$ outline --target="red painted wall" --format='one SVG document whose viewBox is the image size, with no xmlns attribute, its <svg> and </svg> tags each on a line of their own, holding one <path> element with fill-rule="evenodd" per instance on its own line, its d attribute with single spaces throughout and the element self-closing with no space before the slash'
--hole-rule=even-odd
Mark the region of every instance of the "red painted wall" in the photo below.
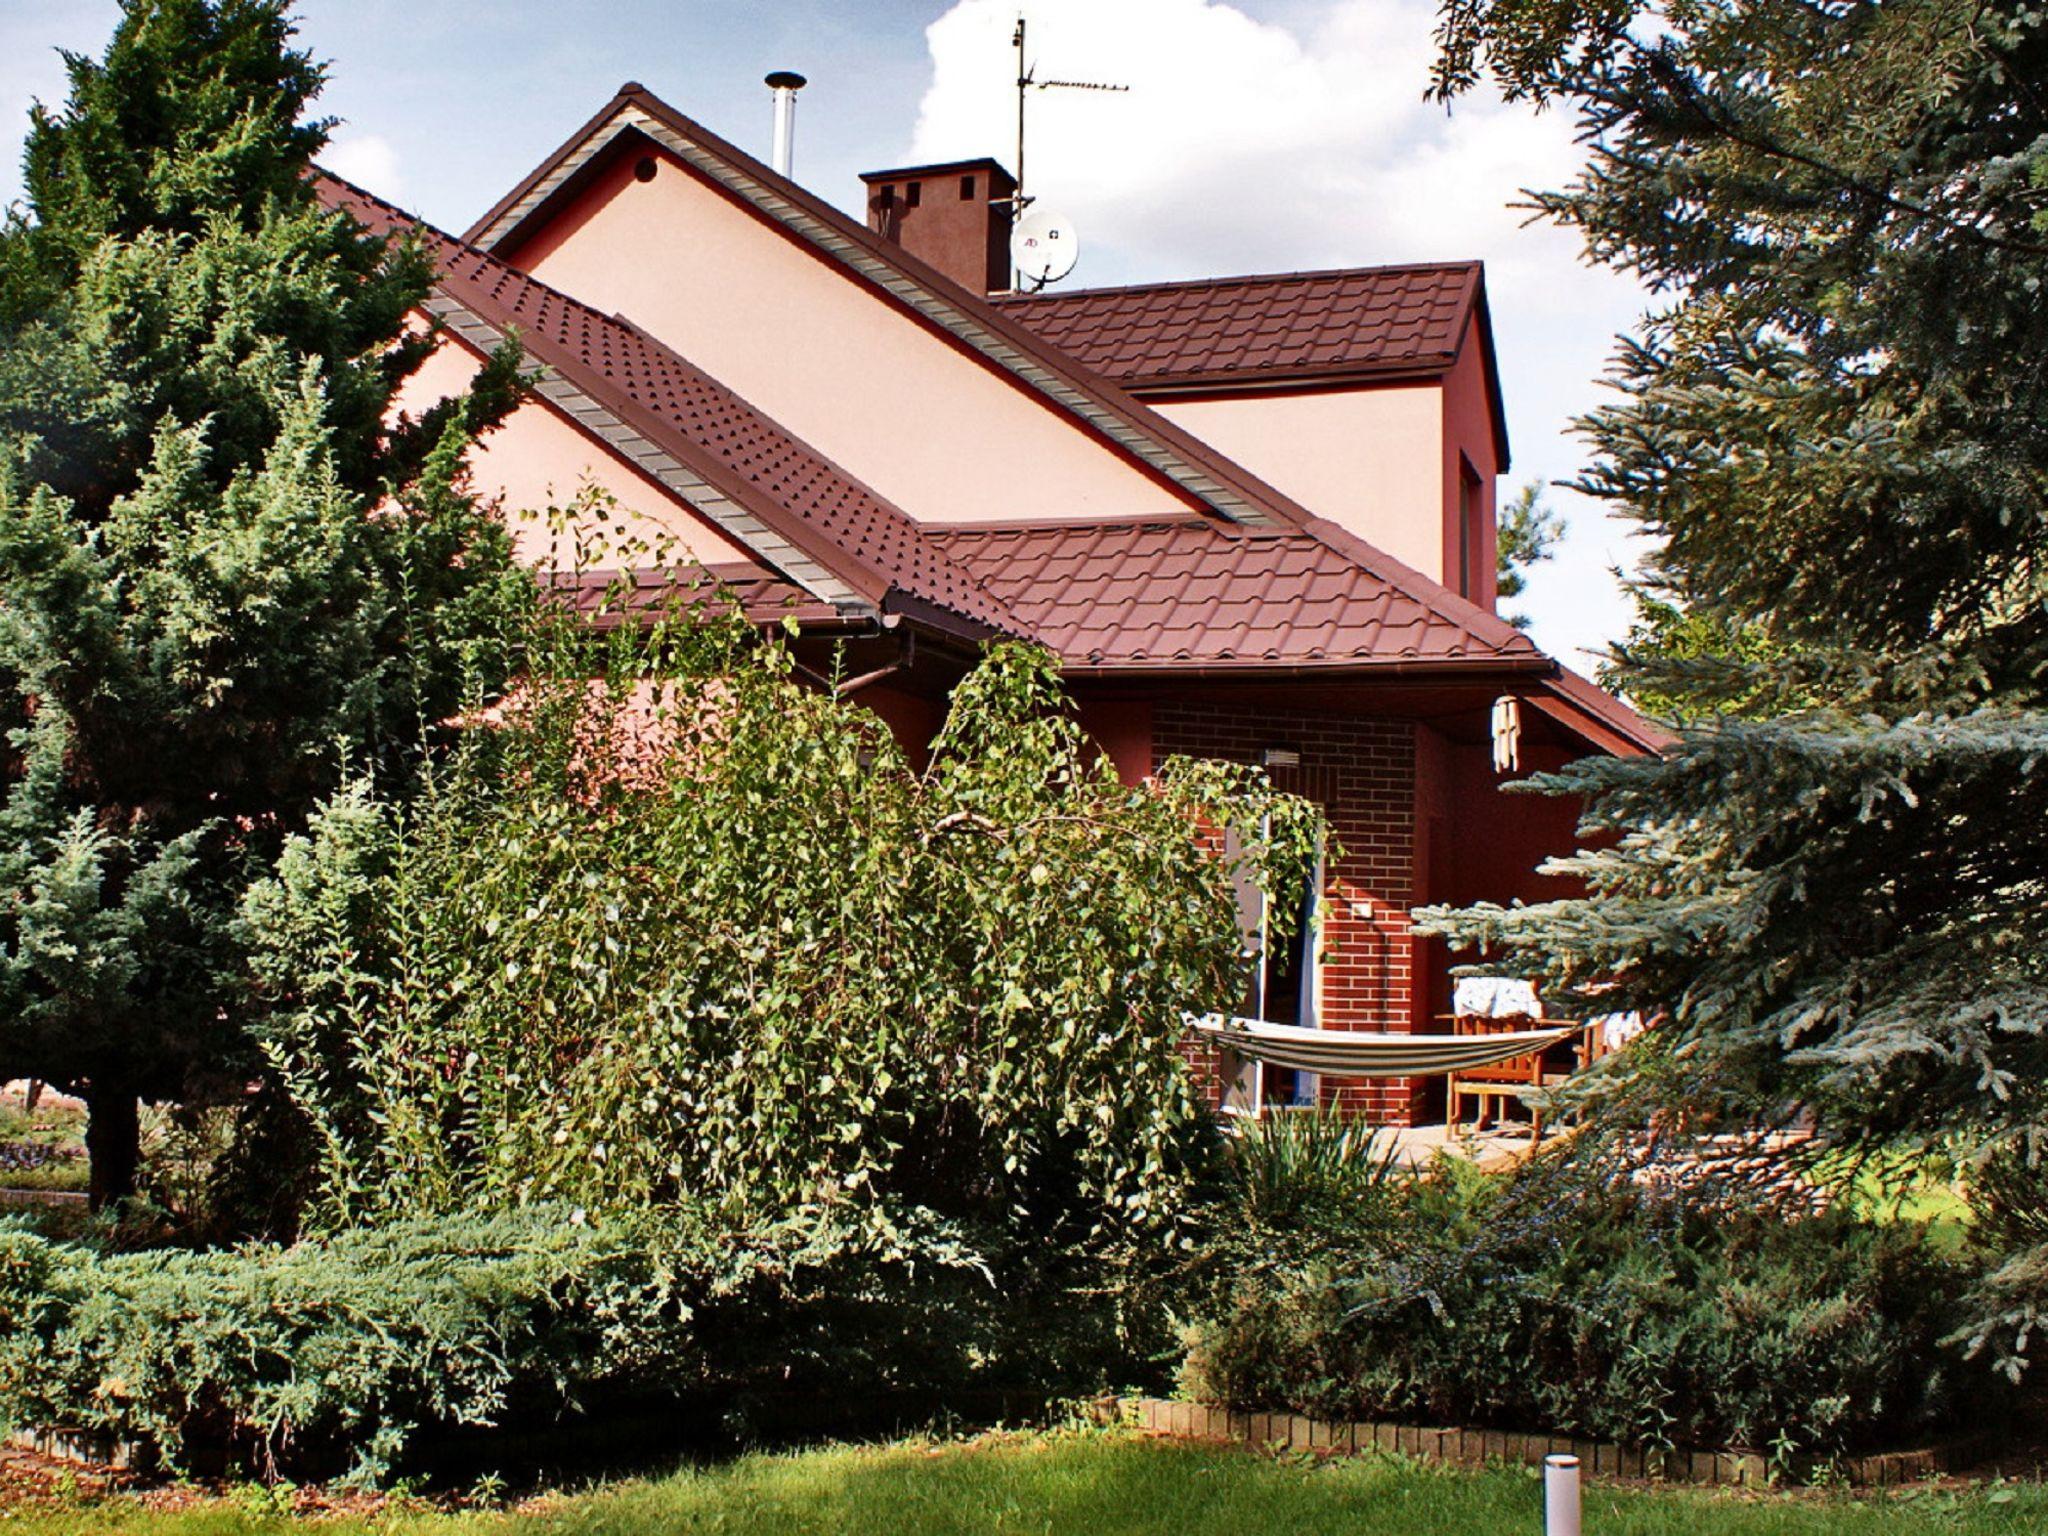
<svg viewBox="0 0 2048 1536">
<path fill-rule="evenodd" d="M 1496 532 L 1497 478 L 1504 470 L 1496 450 L 1492 405 L 1486 385 L 1482 340 L 1475 315 L 1468 323 L 1458 360 L 1443 380 L 1443 469 L 1444 585 L 1458 589 L 1460 488 L 1465 463 L 1478 475 L 1472 565 L 1472 590 L 1468 595 L 1475 604 L 1492 612 L 1496 599 Z"/>
<path fill-rule="evenodd" d="M 1154 705 L 1145 699 L 1083 700 L 1076 709 L 1082 726 L 1096 746 L 1112 760 L 1124 784 L 1141 784 L 1154 770 Z"/>
<path fill-rule="evenodd" d="M 851 696 L 855 701 L 870 709 L 883 720 L 914 769 L 921 770 L 929 760 L 931 743 L 943 724 L 947 707 L 945 701 L 883 682 L 872 685 Z"/>
<path fill-rule="evenodd" d="M 1416 811 L 1419 842 L 1417 904 L 1536 903 L 1576 894 L 1577 884 L 1536 873 L 1546 859 L 1575 849 L 1578 802 L 1504 792 L 1504 785 L 1530 773 L 1558 768 L 1574 754 L 1558 747 L 1525 743 L 1520 771 L 1502 776 L 1492 766 L 1490 745 L 1454 743 L 1424 728 L 1419 733 Z M 1415 946 L 1417 1028 L 1442 1029 L 1437 1020 L 1451 1008 L 1451 966 L 1474 963 L 1479 957 L 1469 952 L 1452 953 L 1440 939 L 1417 939 Z"/>
<path fill-rule="evenodd" d="M 1448 819 L 1451 845 L 1447 889 L 1431 899 L 1463 904 L 1482 900 L 1540 902 L 1577 894 L 1577 883 L 1539 875 L 1535 870 L 1546 858 L 1575 849 L 1579 806 L 1576 801 L 1504 792 L 1501 786 L 1517 778 L 1561 767 L 1576 754 L 1561 747 L 1523 743 L 1520 772 L 1502 776 L 1494 770 L 1488 745 L 1448 745 L 1445 797 L 1457 812 Z"/>
</svg>

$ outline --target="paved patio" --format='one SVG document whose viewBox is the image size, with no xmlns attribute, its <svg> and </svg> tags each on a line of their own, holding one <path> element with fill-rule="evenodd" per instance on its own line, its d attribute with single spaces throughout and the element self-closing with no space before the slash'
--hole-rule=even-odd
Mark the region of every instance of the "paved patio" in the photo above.
<svg viewBox="0 0 2048 1536">
<path fill-rule="evenodd" d="M 1511 1165 L 1526 1156 L 1531 1146 L 1530 1125 L 1525 1121 L 1496 1121 L 1484 1131 L 1475 1131 L 1468 1125 L 1456 1128 L 1441 1123 L 1388 1128 L 1386 1133 L 1393 1138 L 1399 1161 L 1412 1166 L 1425 1165 L 1444 1151 L 1476 1162 L 1484 1169 Z"/>
</svg>

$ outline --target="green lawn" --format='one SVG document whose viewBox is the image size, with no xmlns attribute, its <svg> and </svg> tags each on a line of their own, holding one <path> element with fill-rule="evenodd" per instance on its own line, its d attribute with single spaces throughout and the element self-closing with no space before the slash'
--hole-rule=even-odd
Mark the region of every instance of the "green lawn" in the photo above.
<svg viewBox="0 0 2048 1536">
<path fill-rule="evenodd" d="M 64 1507 L 0 1509 L 0 1530 L 11 1536 L 75 1536 L 108 1531 L 133 1536 L 222 1536 L 291 1531 L 343 1536 L 633 1536 L 676 1532 L 813 1533 L 935 1536 L 939 1533 L 1155 1533 L 1159 1536 L 1314 1536 L 1535 1536 L 1541 1529 L 1540 1484 L 1522 1472 L 1455 1473 L 1377 1457 L 1318 1465 L 1235 1450 L 1153 1442 L 1122 1434 L 992 1436 L 964 1444 L 827 1449 L 787 1455 L 755 1455 L 710 1469 L 538 1501 L 513 1512 L 439 1513 L 384 1511 L 358 1518 L 303 1521 L 254 1511 L 254 1498 L 215 1500 L 175 1513 L 151 1512 L 125 1497 Z M 2048 1489 L 2032 1485 L 1949 1491 L 1767 1495 L 1587 1488 L 1586 1536 L 1844 1536 L 1905 1531 L 2036 1532 L 2048 1525 Z"/>
</svg>

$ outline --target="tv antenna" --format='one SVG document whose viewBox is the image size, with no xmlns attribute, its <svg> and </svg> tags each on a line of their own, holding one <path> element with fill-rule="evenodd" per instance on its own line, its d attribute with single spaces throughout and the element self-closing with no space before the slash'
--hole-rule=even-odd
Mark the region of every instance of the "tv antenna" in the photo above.
<svg viewBox="0 0 2048 1536">
<path fill-rule="evenodd" d="M 1060 79 L 1038 79 L 1026 51 L 1026 19 L 1020 14 L 1017 20 L 1012 42 L 1017 54 L 1017 115 L 1016 188 L 1011 200 L 1015 213 L 1021 217 L 1033 200 L 1026 191 L 1025 176 L 1026 127 L 1027 103 L 1032 90 L 1073 90 L 1118 93 L 1129 92 L 1130 86 L 1126 84 Z M 1020 274 L 1013 274 L 1013 286 L 1021 287 Z"/>
</svg>

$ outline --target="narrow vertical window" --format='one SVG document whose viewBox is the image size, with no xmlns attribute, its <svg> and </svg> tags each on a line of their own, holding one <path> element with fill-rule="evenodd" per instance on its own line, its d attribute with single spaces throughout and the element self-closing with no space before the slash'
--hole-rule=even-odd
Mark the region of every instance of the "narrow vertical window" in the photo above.
<svg viewBox="0 0 2048 1536">
<path fill-rule="evenodd" d="M 1480 481 L 1469 461 L 1461 456 L 1457 510 L 1457 592 L 1469 599 L 1473 599 L 1477 588 L 1476 563 L 1481 542 L 1479 525 Z"/>
</svg>

